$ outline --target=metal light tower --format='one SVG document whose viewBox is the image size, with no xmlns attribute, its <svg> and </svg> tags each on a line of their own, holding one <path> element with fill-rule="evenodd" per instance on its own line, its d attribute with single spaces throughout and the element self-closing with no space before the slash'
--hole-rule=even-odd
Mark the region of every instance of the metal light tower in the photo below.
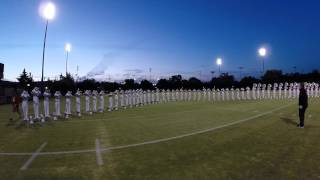
<svg viewBox="0 0 320 180">
<path fill-rule="evenodd" d="M 222 59 L 221 58 L 217 58 L 216 63 L 218 65 L 219 71 L 219 76 L 221 73 L 221 71 L 220 71 L 222 63 Z"/>
<path fill-rule="evenodd" d="M 258 51 L 258 53 L 262 60 L 262 71 L 263 75 L 265 71 L 264 63 L 264 60 L 267 54 L 267 49 L 263 47 L 261 47 Z"/>
<path fill-rule="evenodd" d="M 42 17 L 46 20 L 45 34 L 44 39 L 43 49 L 42 60 L 42 69 L 41 84 L 43 90 L 43 86 L 44 70 L 44 60 L 45 54 L 46 42 L 47 32 L 49 20 L 50 20 L 54 19 L 55 15 L 55 5 L 53 3 L 49 2 L 41 6 L 41 13 Z"/>
<path fill-rule="evenodd" d="M 71 50 L 71 45 L 72 44 L 68 43 L 65 45 L 66 57 L 66 76 L 67 78 L 68 68 L 68 57 L 69 53 Z"/>
<path fill-rule="evenodd" d="M 242 72 L 243 68 L 241 65 L 239 68 L 239 77 L 240 81 L 242 77 Z"/>
<path fill-rule="evenodd" d="M 214 75 L 215 71 L 210 71 L 212 75 L 212 78 L 214 78 Z"/>
</svg>

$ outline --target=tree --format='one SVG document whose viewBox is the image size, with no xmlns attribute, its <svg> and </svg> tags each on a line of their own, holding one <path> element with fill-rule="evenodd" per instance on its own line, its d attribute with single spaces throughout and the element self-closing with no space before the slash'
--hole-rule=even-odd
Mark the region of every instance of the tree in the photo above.
<svg viewBox="0 0 320 180">
<path fill-rule="evenodd" d="M 19 81 L 19 85 L 24 88 L 26 88 L 28 84 L 31 85 L 33 81 L 33 79 L 31 73 L 28 74 L 24 68 L 23 71 L 17 79 Z"/>
<path fill-rule="evenodd" d="M 261 80 L 262 78 L 263 83 L 271 83 L 278 82 L 282 81 L 283 77 L 282 72 L 281 70 L 269 70 L 262 76 Z"/>
<path fill-rule="evenodd" d="M 134 79 L 125 79 L 125 81 L 123 85 L 123 89 L 127 90 L 132 89 L 136 89 L 140 86 L 136 83 L 135 83 Z"/>
<path fill-rule="evenodd" d="M 181 89 L 182 87 L 182 76 L 180 75 L 176 75 L 172 76 L 169 80 L 169 84 L 170 82 L 171 89 Z"/>
<path fill-rule="evenodd" d="M 154 88 L 152 83 L 147 80 L 142 80 L 140 84 L 140 88 L 142 88 L 144 90 L 153 90 Z"/>
<path fill-rule="evenodd" d="M 259 81 L 259 80 L 251 76 L 247 76 L 243 78 L 242 78 L 240 82 L 240 87 L 249 87 L 251 88 L 254 83 L 258 83 Z"/>
<path fill-rule="evenodd" d="M 158 81 L 156 85 L 157 88 L 162 89 L 166 89 L 164 90 L 169 89 L 170 89 L 170 84 L 168 80 L 166 79 L 162 79 L 158 80 Z"/>
<path fill-rule="evenodd" d="M 48 86 L 52 92 L 59 91 L 61 91 L 62 94 L 64 94 L 68 91 L 72 91 L 75 92 L 76 90 L 76 85 L 74 79 L 71 75 L 68 72 L 66 76 L 60 75 L 60 80 L 52 82 L 50 81 L 45 82 L 46 86 Z"/>
<path fill-rule="evenodd" d="M 79 89 L 83 90 L 81 91 L 90 90 L 95 90 L 97 89 L 99 85 L 95 80 L 96 79 L 87 79 L 83 81 L 82 81 L 77 84 Z"/>
<path fill-rule="evenodd" d="M 201 82 L 202 81 L 194 77 L 191 77 L 189 80 L 189 87 L 187 88 L 196 89 L 202 89 L 203 87 L 203 83 Z"/>
<path fill-rule="evenodd" d="M 214 87 L 219 88 L 231 88 L 231 87 L 236 85 L 236 81 L 234 80 L 234 76 L 232 75 L 227 74 L 229 73 L 223 73 L 217 78 L 212 78 L 211 83 Z"/>
</svg>

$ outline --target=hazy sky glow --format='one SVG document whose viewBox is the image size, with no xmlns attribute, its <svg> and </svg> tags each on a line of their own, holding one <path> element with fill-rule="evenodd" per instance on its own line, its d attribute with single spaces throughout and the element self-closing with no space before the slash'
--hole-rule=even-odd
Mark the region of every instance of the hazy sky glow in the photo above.
<svg viewBox="0 0 320 180">
<path fill-rule="evenodd" d="M 309 71 L 319 68 L 320 62 L 320 20 L 320 1 L 316 0 L 297 1 L 293 0 L 196 0 L 192 1 L 184 0 L 85 0 L 52 0 L 57 10 L 55 19 L 49 22 L 45 62 L 45 76 L 52 78 L 65 72 L 65 44 L 69 42 L 73 45 L 69 57 L 68 70 L 75 75 L 78 64 L 80 76 L 84 76 L 88 74 L 98 77 L 115 79 L 149 77 L 149 67 L 153 78 L 163 77 L 177 73 L 205 78 L 209 75 L 212 70 L 217 72 L 218 68 L 215 62 L 217 57 L 221 57 L 223 61 L 220 71 L 236 73 L 239 66 L 244 67 L 243 74 L 257 74 L 261 69 L 261 62 L 257 52 L 260 47 L 267 47 L 269 53 L 265 59 L 265 67 L 282 69 L 286 72 L 293 71 L 293 66 L 297 66 L 298 71 Z M 39 15 L 38 8 L 43 1 L 37 0 L 0 0 L 0 62 L 5 63 L 5 79 L 14 80 L 24 68 L 33 73 L 35 78 L 39 78 L 41 74 L 41 62 L 45 20 Z"/>
</svg>

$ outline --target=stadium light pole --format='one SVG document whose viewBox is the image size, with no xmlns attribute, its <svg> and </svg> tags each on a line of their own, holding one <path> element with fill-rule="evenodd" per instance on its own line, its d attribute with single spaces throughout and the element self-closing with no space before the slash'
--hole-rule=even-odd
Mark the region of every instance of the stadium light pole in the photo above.
<svg viewBox="0 0 320 180">
<path fill-rule="evenodd" d="M 54 4 L 50 2 L 49 2 L 45 4 L 41 7 L 41 13 L 42 17 L 46 20 L 45 32 L 44 39 L 43 49 L 42 60 L 42 68 L 41 83 L 42 89 L 43 91 L 43 87 L 44 69 L 44 62 L 45 54 L 46 42 L 47 32 L 49 20 L 53 20 L 55 16 L 55 13 L 56 9 Z"/>
<path fill-rule="evenodd" d="M 262 60 L 262 74 L 264 74 L 265 69 L 264 64 L 264 60 L 267 54 L 267 49 L 263 47 L 261 47 L 260 49 L 259 47 L 258 53 Z"/>
<path fill-rule="evenodd" d="M 218 65 L 219 71 L 219 76 L 221 73 L 221 71 L 220 71 L 222 63 L 222 59 L 221 58 L 217 58 L 216 63 Z"/>
<path fill-rule="evenodd" d="M 68 55 L 71 50 L 71 44 L 70 43 L 66 43 L 65 47 L 66 55 L 66 76 L 67 78 L 68 68 Z"/>
</svg>

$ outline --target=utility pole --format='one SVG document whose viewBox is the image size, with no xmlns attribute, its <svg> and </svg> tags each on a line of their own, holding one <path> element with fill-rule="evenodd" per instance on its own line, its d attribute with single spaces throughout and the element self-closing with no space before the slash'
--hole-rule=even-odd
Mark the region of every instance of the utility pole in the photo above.
<svg viewBox="0 0 320 180">
<path fill-rule="evenodd" d="M 151 83 L 151 76 L 152 68 L 149 68 L 149 80 Z"/>
<path fill-rule="evenodd" d="M 242 76 L 242 72 L 243 68 L 241 65 L 239 68 L 239 80 L 241 80 Z"/>
<path fill-rule="evenodd" d="M 212 77 L 213 80 L 214 76 L 215 71 L 211 71 Z"/>
</svg>

